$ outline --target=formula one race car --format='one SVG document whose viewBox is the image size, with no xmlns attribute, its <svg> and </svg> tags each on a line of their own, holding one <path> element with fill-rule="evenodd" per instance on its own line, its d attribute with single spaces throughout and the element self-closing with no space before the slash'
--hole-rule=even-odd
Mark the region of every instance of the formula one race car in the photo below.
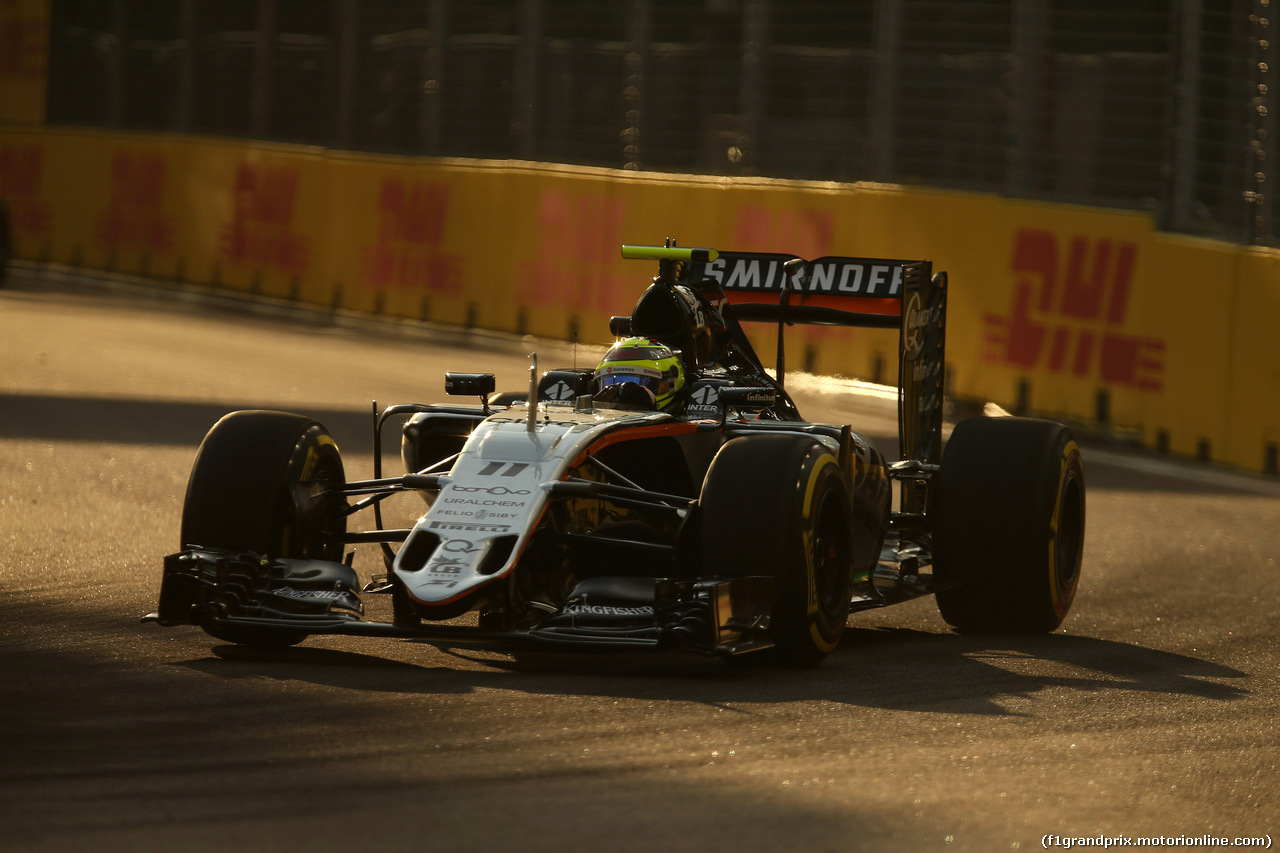
<svg viewBox="0 0 1280 853">
<path fill-rule="evenodd" d="M 393 405 L 374 419 L 374 478 L 348 482 L 337 446 L 323 426 L 302 415 L 263 411 L 232 412 L 213 426 L 198 451 L 186 494 L 179 552 L 165 558 L 158 612 L 146 618 L 164 625 L 194 624 L 221 640 L 250 645 L 292 645 L 315 633 L 423 638 L 445 643 L 586 650 L 677 649 L 724 657 L 749 653 L 790 665 L 816 664 L 836 647 L 851 613 L 934 593 L 944 619 L 959 630 L 1045 632 L 1061 624 L 1076 592 L 1083 547 L 1085 496 L 1080 453 L 1066 427 L 1024 418 L 974 418 L 956 426 L 943 452 L 943 390 L 947 281 L 929 262 L 735 253 L 674 247 L 623 246 L 624 257 L 658 261 L 659 271 L 628 316 L 610 319 L 618 342 L 597 369 L 531 370 L 527 393 L 496 394 L 493 374 L 446 373 L 446 393 L 480 398 L 471 405 Z M 897 328 L 900 341 L 899 406 L 901 461 L 891 462 L 851 426 L 806 423 L 786 391 L 782 331 L 794 322 Z M 380 505 L 389 495 L 419 493 L 427 510 L 410 529 L 386 529 Z M 742 329 L 743 321 L 778 325 L 777 365 L 767 372 Z M 401 415 L 404 475 L 381 476 L 383 426 Z M 381 548 L 385 568 L 362 586 L 347 549 L 365 543 Z M 392 621 L 366 621 L 361 595 L 390 595 Z M 348 518 L 370 512 L 370 529 L 348 532 Z"/>
</svg>

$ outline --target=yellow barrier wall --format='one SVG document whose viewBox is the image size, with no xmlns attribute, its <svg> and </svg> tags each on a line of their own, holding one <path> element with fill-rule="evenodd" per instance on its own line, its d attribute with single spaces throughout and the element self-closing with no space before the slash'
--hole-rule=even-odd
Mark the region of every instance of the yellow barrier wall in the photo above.
<svg viewBox="0 0 1280 853">
<path fill-rule="evenodd" d="M 534 164 L 431 160 L 357 154 L 235 140 L 10 127 L 0 130 L 0 193 L 12 210 L 18 256 L 202 284 L 337 307 L 545 336 L 604 342 L 609 314 L 627 313 L 654 270 L 619 258 L 618 245 L 665 240 L 735 250 L 931 259 L 951 276 L 948 345 L 951 395 L 1086 422 L 1098 420 L 1177 454 L 1206 457 L 1262 471 L 1280 436 L 1280 341 L 1271 329 L 1280 307 L 1280 253 L 1155 232 L 1147 215 L 925 189 L 642 174 Z M 788 365 L 890 382 L 896 378 L 896 336 L 882 331 L 808 328 L 789 336 Z M 773 352 L 767 328 L 759 349 Z"/>
<path fill-rule="evenodd" d="M 1238 253 L 1236 283 L 1233 304 L 1233 336 L 1224 343 L 1230 358 L 1226 389 L 1225 419 L 1227 424 L 1227 443 L 1219 458 L 1250 470 L 1258 470 L 1257 457 L 1259 452 L 1268 453 L 1273 464 L 1280 439 L 1280 337 L 1275 329 L 1280 313 L 1280 253 L 1246 248 Z M 1189 342 L 1189 346 L 1213 347 L 1216 343 L 1198 337 Z"/>
</svg>

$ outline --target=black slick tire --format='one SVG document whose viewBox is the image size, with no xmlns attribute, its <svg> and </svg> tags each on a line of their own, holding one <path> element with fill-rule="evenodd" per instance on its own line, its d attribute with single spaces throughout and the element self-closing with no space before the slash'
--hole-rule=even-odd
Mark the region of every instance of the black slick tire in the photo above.
<svg viewBox="0 0 1280 853">
<path fill-rule="evenodd" d="M 1069 430 L 1054 422 L 1024 418 L 975 418 L 958 423 L 945 448 L 931 513 L 934 533 L 934 576 L 939 588 L 935 598 L 945 621 L 959 631 L 1030 633 L 1050 632 L 1059 627 L 1070 609 L 1080 579 L 1085 525 L 1085 484 L 1080 451 Z"/>
<path fill-rule="evenodd" d="M 216 423 L 199 447 L 189 481 L 182 516 L 181 540 L 183 548 L 200 547 L 263 555 L 341 561 L 345 528 L 344 502 L 338 492 L 346 482 L 338 447 L 323 426 L 301 415 L 267 411 L 242 411 L 229 414 Z M 293 630 L 209 624 L 204 627 L 214 637 L 236 643 L 259 646 L 284 646 L 299 643 L 307 634 Z"/>
<path fill-rule="evenodd" d="M 852 592 L 852 533 L 849 485 L 833 451 L 808 436 L 783 434 L 740 437 L 725 444 L 714 458 L 701 491 L 700 573 L 707 577 L 771 575 L 776 579 L 776 600 L 770 627 L 776 646 L 767 657 L 784 666 L 812 666 L 820 662 L 836 647 L 845 629 Z"/>
</svg>

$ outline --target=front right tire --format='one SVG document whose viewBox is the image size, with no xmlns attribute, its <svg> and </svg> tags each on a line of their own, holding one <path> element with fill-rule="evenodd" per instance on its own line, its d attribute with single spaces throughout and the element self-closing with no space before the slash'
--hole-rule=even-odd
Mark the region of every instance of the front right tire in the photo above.
<svg viewBox="0 0 1280 853">
<path fill-rule="evenodd" d="M 822 661 L 838 644 L 846 626 L 852 595 L 853 540 L 849 482 L 833 451 L 811 437 L 793 434 L 747 436 L 730 440 L 720 449 L 710 466 L 699 497 L 701 517 L 701 576 L 772 575 L 775 579 L 776 600 L 770 627 L 776 646 L 771 657 L 786 666 L 812 666 Z"/>
</svg>

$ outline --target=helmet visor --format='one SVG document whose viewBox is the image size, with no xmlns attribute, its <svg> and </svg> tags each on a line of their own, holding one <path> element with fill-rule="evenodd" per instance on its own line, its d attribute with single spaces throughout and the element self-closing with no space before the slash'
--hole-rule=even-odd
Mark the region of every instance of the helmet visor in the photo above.
<svg viewBox="0 0 1280 853">
<path fill-rule="evenodd" d="M 613 373 L 596 376 L 596 381 L 600 389 L 613 385 L 625 383 L 635 383 L 647 388 L 656 395 L 661 392 L 664 381 L 659 377 L 630 373 Z"/>
</svg>

